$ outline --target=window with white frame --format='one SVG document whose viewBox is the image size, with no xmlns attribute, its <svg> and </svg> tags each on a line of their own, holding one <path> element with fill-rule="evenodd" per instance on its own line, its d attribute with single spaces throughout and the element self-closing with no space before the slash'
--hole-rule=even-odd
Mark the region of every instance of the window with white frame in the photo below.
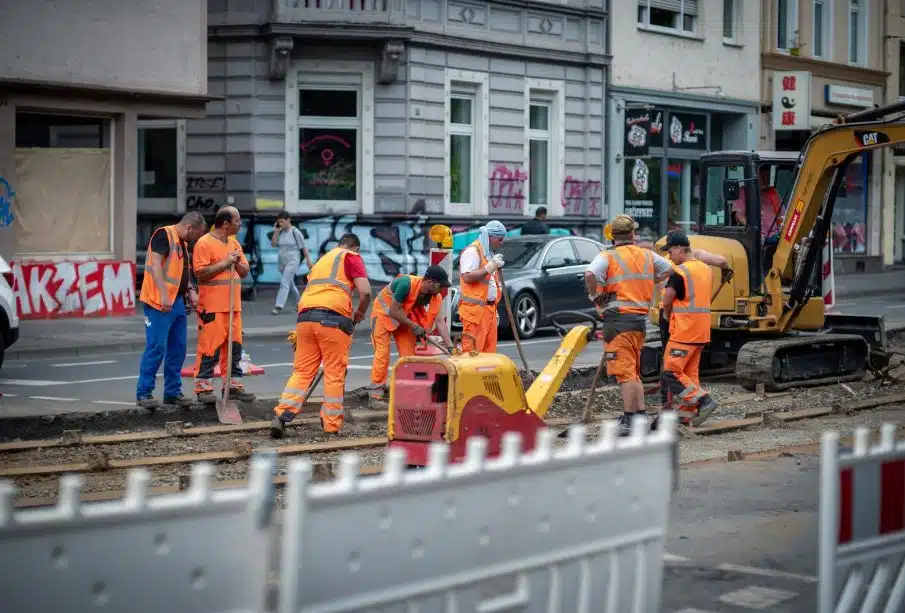
<svg viewBox="0 0 905 613">
<path fill-rule="evenodd" d="M 738 20 L 737 9 L 739 8 L 737 0 L 723 0 L 723 32 L 722 36 L 725 41 L 735 41 L 737 38 L 737 18 Z"/>
<path fill-rule="evenodd" d="M 832 0 L 813 0 L 813 44 L 812 53 L 814 57 L 827 59 L 831 56 L 832 44 Z"/>
<path fill-rule="evenodd" d="M 529 127 L 528 137 L 529 141 L 528 170 L 528 206 L 548 206 L 551 200 L 552 170 L 552 105 L 550 101 L 532 100 L 529 106 Z"/>
<path fill-rule="evenodd" d="M 780 50 L 789 50 L 798 47 L 797 8 L 797 4 L 799 0 L 776 0 L 777 31 L 776 47 Z"/>
<path fill-rule="evenodd" d="M 299 89 L 298 133 L 299 153 L 299 171 L 298 200 L 303 201 L 326 201 L 357 202 L 359 195 L 359 160 L 361 120 L 359 87 L 314 87 L 301 83 Z"/>
<path fill-rule="evenodd" d="M 849 0 L 849 62 L 852 64 L 858 64 L 863 65 L 867 63 L 867 31 L 868 19 L 866 2 L 863 0 Z"/>
<path fill-rule="evenodd" d="M 183 192 L 185 132 L 185 122 L 181 120 L 139 120 L 137 124 L 137 134 L 138 140 L 137 205 L 139 212 L 175 212 L 183 209 L 185 197 L 180 204 L 180 196 Z"/>
<path fill-rule="evenodd" d="M 669 30 L 681 33 L 691 34 L 697 31 L 698 4 L 697 0 L 638 0 L 638 24 L 648 28 Z"/>
<path fill-rule="evenodd" d="M 448 130 L 449 137 L 448 170 L 450 183 L 449 202 L 455 204 L 473 206 L 475 199 L 474 178 L 476 137 L 475 130 L 475 95 L 455 90 L 449 98 L 450 112 Z"/>
</svg>

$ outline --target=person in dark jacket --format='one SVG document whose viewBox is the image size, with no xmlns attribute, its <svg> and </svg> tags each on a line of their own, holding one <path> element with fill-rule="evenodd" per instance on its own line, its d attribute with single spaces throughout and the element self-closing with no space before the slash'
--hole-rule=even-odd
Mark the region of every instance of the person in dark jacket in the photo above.
<svg viewBox="0 0 905 613">
<path fill-rule="evenodd" d="M 528 222 L 521 227 L 521 235 L 540 235 L 549 234 L 549 228 L 545 222 L 547 211 L 546 207 L 539 207 L 536 211 L 534 219 Z"/>
</svg>

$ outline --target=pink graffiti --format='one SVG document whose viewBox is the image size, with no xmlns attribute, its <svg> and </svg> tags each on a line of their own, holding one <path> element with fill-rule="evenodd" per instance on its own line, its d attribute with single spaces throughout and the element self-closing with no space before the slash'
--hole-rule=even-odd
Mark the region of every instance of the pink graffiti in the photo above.
<svg viewBox="0 0 905 613">
<path fill-rule="evenodd" d="M 570 175 L 563 181 L 561 199 L 565 215 L 598 216 L 602 213 L 601 204 L 601 181 L 587 180 L 583 181 L 575 178 Z"/>
<path fill-rule="evenodd" d="M 511 169 L 505 165 L 500 164 L 492 172 L 489 181 L 490 192 L 489 197 L 489 205 L 490 211 L 502 212 L 523 213 L 525 204 L 524 185 L 528 178 L 527 173 L 520 168 Z"/>
<path fill-rule="evenodd" d="M 330 149 L 324 149 L 321 153 L 321 157 L 323 162 L 325 166 L 329 166 L 332 162 L 334 157 L 334 152 Z"/>
</svg>

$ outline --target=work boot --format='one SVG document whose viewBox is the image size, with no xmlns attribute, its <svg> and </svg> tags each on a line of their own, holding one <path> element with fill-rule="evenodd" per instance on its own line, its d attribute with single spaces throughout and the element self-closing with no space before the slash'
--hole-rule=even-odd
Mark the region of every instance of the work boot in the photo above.
<svg viewBox="0 0 905 613">
<path fill-rule="evenodd" d="M 180 393 L 176 396 L 170 397 L 165 397 L 163 401 L 164 405 L 173 406 L 180 408 L 190 408 L 193 404 L 190 398 L 187 397 Z"/>
<path fill-rule="evenodd" d="M 708 393 L 706 394 L 700 399 L 697 413 L 691 420 L 691 426 L 698 427 L 704 423 L 707 419 L 717 408 L 717 404 Z"/>
<path fill-rule="evenodd" d="M 146 396 L 137 398 L 136 404 L 141 408 L 152 411 L 159 407 L 158 401 L 151 396 Z"/>
</svg>

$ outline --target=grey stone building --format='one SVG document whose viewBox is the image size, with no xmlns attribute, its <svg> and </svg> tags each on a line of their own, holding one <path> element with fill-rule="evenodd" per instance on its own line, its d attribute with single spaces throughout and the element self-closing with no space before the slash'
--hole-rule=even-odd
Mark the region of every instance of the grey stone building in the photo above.
<svg viewBox="0 0 905 613">
<path fill-rule="evenodd" d="M 603 192 L 604 103 L 609 59 L 606 0 L 209 0 L 209 95 L 222 98 L 208 105 L 207 116 L 173 128 L 178 184 L 172 211 L 150 202 L 142 211 L 145 220 L 195 207 L 207 212 L 231 202 L 245 212 L 265 265 L 259 281 L 275 280 L 274 255 L 266 238 L 277 210 L 286 208 L 309 233 L 309 248 L 321 252 L 347 228 L 360 234 L 368 264 L 379 262 L 387 279 L 397 272 L 422 270 L 426 258 L 421 237 L 431 223 L 446 222 L 457 232 L 456 247 L 461 249 L 475 227 L 492 215 L 514 229 L 544 205 L 554 225 L 599 237 L 604 208 Z"/>
</svg>

